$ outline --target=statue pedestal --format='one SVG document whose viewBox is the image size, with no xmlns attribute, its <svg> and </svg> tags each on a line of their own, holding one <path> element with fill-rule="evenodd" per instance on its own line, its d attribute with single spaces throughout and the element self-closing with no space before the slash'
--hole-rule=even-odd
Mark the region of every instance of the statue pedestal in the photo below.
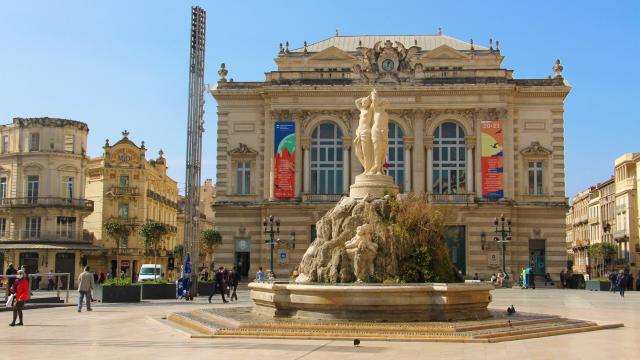
<svg viewBox="0 0 640 360">
<path fill-rule="evenodd" d="M 355 182 L 350 187 L 350 198 L 365 198 L 369 194 L 375 197 L 383 197 L 387 191 L 387 193 L 396 194 L 399 192 L 399 188 L 393 182 L 393 177 L 386 175 L 372 175 L 363 174 L 355 176 Z"/>
</svg>

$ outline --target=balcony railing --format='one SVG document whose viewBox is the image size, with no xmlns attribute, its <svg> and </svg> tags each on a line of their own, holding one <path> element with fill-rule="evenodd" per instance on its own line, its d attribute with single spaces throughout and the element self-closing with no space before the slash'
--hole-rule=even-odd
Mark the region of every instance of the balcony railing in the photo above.
<svg viewBox="0 0 640 360">
<path fill-rule="evenodd" d="M 335 203 L 339 201 L 343 196 L 346 196 L 343 194 L 317 194 L 303 193 L 302 196 L 302 201 L 304 202 L 308 202 L 331 203 Z"/>
<path fill-rule="evenodd" d="M 139 196 L 140 194 L 137 187 L 119 186 L 113 186 L 115 187 L 111 187 L 111 189 L 107 192 L 115 196 Z"/>
<path fill-rule="evenodd" d="M 2 233 L 0 231 L 0 240 L 5 241 L 16 241 L 41 242 L 45 243 L 56 242 L 63 243 L 67 242 L 80 243 L 90 243 L 91 241 L 83 236 L 82 232 L 71 230 L 62 230 L 34 229 L 28 230 L 8 230 Z"/>
<path fill-rule="evenodd" d="M 474 195 L 472 194 L 461 193 L 451 194 L 441 194 L 429 193 L 428 196 L 428 200 L 430 203 L 441 204 L 467 204 L 474 203 Z"/>
<path fill-rule="evenodd" d="M 89 211 L 94 211 L 94 202 L 90 200 L 76 198 L 54 197 L 22 197 L 20 198 L 6 198 L 0 199 L 0 208 L 22 208 L 45 207 L 70 207 L 82 209 Z"/>
<path fill-rule="evenodd" d="M 616 239 L 622 239 L 629 236 L 628 230 L 617 230 L 613 232 L 613 238 Z"/>
<path fill-rule="evenodd" d="M 112 222 L 116 222 L 129 225 L 134 226 L 138 224 L 138 220 L 137 217 L 112 217 L 107 220 L 107 221 Z"/>
</svg>

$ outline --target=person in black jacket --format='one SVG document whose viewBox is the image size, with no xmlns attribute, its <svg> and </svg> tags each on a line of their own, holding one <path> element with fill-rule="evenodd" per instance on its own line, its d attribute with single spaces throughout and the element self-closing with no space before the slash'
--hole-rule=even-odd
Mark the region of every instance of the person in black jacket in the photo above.
<svg viewBox="0 0 640 360">
<path fill-rule="evenodd" d="M 241 277 L 240 273 L 235 265 L 233 269 L 230 273 L 229 277 L 230 281 L 229 285 L 231 289 L 231 295 L 230 300 L 233 301 L 233 300 L 238 301 L 238 298 L 236 293 L 239 282 Z"/>
<path fill-rule="evenodd" d="M 220 291 L 222 297 L 223 303 L 228 303 L 228 302 L 225 297 L 224 282 L 224 268 L 222 265 L 215 274 L 214 277 L 214 281 L 215 279 L 213 290 L 208 299 L 209 303 L 211 303 L 211 298 L 215 295 L 217 291 Z"/>
</svg>

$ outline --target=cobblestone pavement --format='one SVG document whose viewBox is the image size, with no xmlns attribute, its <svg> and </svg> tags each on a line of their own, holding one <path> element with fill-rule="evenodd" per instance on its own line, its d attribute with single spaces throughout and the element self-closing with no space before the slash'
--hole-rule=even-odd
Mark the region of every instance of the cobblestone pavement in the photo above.
<svg viewBox="0 0 640 360">
<path fill-rule="evenodd" d="M 493 292 L 494 298 L 490 308 L 503 309 L 512 304 L 520 311 L 552 314 L 602 323 L 624 322 L 625 328 L 493 344 L 409 343 L 363 341 L 361 347 L 355 348 L 348 341 L 308 340 L 190 339 L 187 334 L 162 319 L 168 312 L 193 310 L 198 308 L 234 306 L 222 304 L 218 296 L 210 306 L 203 297 L 192 303 L 169 301 L 150 301 L 135 305 L 123 304 L 95 304 L 94 311 L 78 313 L 74 308 L 33 309 L 25 312 L 25 326 L 10 328 L 11 312 L 0 313 L 0 344 L 5 350 L 3 355 L 15 354 L 24 359 L 83 359 L 167 359 L 211 357 L 233 359 L 325 359 L 330 356 L 336 359 L 426 359 L 430 358 L 479 360 L 484 359 L 577 359 L 636 358 L 640 352 L 640 292 L 628 292 L 625 300 L 611 293 L 549 289 L 537 290 L 501 289 Z M 241 291 L 239 305 L 249 305 L 248 291 Z"/>
</svg>

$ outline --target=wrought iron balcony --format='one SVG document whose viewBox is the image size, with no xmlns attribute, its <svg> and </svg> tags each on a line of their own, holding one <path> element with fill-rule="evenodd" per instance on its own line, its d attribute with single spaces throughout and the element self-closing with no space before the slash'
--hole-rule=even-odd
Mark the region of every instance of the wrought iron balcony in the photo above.
<svg viewBox="0 0 640 360">
<path fill-rule="evenodd" d="M 335 203 L 339 201 L 345 194 L 320 194 L 302 193 L 302 201 L 305 202 L 328 203 Z"/>
<path fill-rule="evenodd" d="M 138 220 L 137 217 L 112 217 L 107 220 L 109 222 L 116 222 L 129 225 L 134 226 L 138 224 Z"/>
<path fill-rule="evenodd" d="M 61 230 L 56 230 L 40 228 L 41 229 L 33 228 L 34 229 L 27 230 L 23 229 L 0 232 L 0 241 L 17 242 L 32 242 L 53 243 L 90 243 L 91 239 L 84 236 L 81 231 L 77 231 L 65 229 Z"/>
<path fill-rule="evenodd" d="M 0 199 L 0 208 L 23 208 L 46 207 L 51 207 L 76 208 L 82 210 L 86 210 L 90 212 L 94 210 L 94 201 L 78 198 L 52 197 L 22 197 L 20 198 L 6 198 Z"/>
<path fill-rule="evenodd" d="M 440 194 L 432 193 L 428 193 L 428 202 L 436 204 L 469 204 L 474 203 L 475 199 L 474 198 L 474 194 L 460 193 Z"/>
<path fill-rule="evenodd" d="M 613 232 L 613 238 L 616 239 L 623 239 L 629 236 L 628 230 L 617 230 Z"/>
</svg>

